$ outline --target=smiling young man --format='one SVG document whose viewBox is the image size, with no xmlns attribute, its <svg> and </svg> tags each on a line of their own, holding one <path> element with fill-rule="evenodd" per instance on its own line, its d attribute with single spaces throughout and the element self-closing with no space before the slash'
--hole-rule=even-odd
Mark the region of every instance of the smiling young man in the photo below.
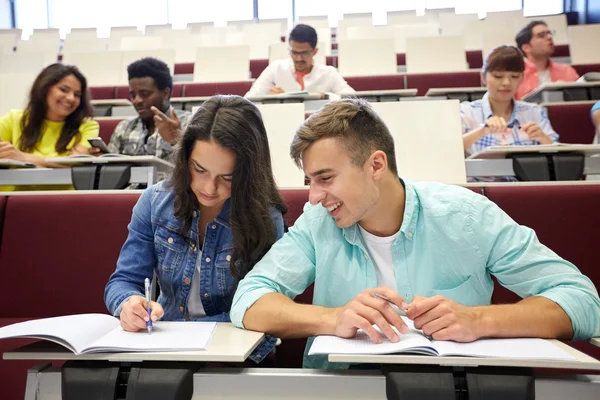
<svg viewBox="0 0 600 400">
<path fill-rule="evenodd" d="M 314 63 L 314 56 L 318 53 L 317 42 L 317 34 L 314 28 L 307 25 L 299 24 L 289 34 L 290 59 L 274 61 L 264 70 L 245 97 L 270 94 L 278 94 L 301 91 L 338 94 L 349 93 L 354 93 L 354 89 L 342 78 L 334 67 Z"/>
<path fill-rule="evenodd" d="M 416 326 L 435 339 L 468 342 L 484 337 L 588 338 L 600 334 L 600 300 L 593 284 L 572 265 L 541 244 L 532 230 L 517 224 L 496 205 L 484 197 L 464 188 L 434 183 L 415 183 L 398 177 L 393 140 L 386 126 L 365 100 L 349 99 L 327 104 L 300 127 L 291 146 L 291 155 L 311 181 L 309 203 L 293 226 L 239 284 L 233 302 L 230 319 L 237 326 L 286 338 L 326 335 L 352 337 L 362 328 L 372 340 L 379 342 L 383 339 L 371 325 L 376 325 L 392 342 L 400 339 L 391 326 L 403 334 L 408 329 L 387 301 L 372 296 L 373 291 L 386 297 L 406 312 Z M 503 285 L 525 299 L 518 303 L 509 305 L 490 305 L 493 288 L 492 274 Z M 313 305 L 297 304 L 292 300 L 314 282 Z M 332 367 L 323 356 L 305 356 L 304 366 L 311 368 Z"/>
<path fill-rule="evenodd" d="M 120 122 L 116 127 L 108 145 L 110 152 L 131 155 L 153 155 L 172 162 L 173 145 L 179 140 L 182 131 L 186 128 L 191 116 L 190 111 L 175 110 L 171 107 L 170 102 L 173 86 L 172 78 L 168 67 L 163 61 L 150 57 L 146 57 L 134 62 L 128 66 L 129 89 L 132 103 L 138 113 L 138 117 Z"/>
<path fill-rule="evenodd" d="M 531 22 L 520 31 L 516 37 L 516 42 L 517 46 L 523 53 L 526 59 L 524 77 L 519 89 L 516 94 L 516 99 L 520 99 L 527 94 L 542 84 L 559 81 L 571 82 L 577 80 L 579 76 L 573 67 L 564 64 L 552 63 L 551 58 L 555 50 L 555 46 L 553 40 L 553 32 L 544 21 L 537 20 Z"/>
</svg>

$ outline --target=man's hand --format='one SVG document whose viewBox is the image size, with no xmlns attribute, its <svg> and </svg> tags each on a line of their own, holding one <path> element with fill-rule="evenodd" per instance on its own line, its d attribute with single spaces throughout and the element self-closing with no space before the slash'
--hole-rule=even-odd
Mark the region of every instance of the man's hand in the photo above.
<svg viewBox="0 0 600 400">
<path fill-rule="evenodd" d="M 269 91 L 269 94 L 282 94 L 286 92 L 280 87 L 278 86 L 273 86 Z"/>
<path fill-rule="evenodd" d="M 408 305 L 407 317 L 414 321 L 414 325 L 416 329 L 421 329 L 425 335 L 431 336 L 435 340 L 450 340 L 458 342 L 471 342 L 481 337 L 478 331 L 481 319 L 481 314 L 476 307 L 469 307 L 461 305 L 447 298 L 440 296 L 436 296 L 428 298 L 420 296 L 414 296 L 412 303 Z"/>
<path fill-rule="evenodd" d="M 382 343 L 381 334 L 371 325 L 376 325 L 390 341 L 395 342 L 399 341 L 399 337 L 392 328 L 392 326 L 396 327 L 400 333 L 408 333 L 408 328 L 402 319 L 389 303 L 384 300 L 373 297 L 370 293 L 375 292 L 389 299 L 401 309 L 406 309 L 406 304 L 403 298 L 394 290 L 384 287 L 380 287 L 372 289 L 368 289 L 359 294 L 345 306 L 334 309 L 335 323 L 335 335 L 340 337 L 347 338 L 354 337 L 358 329 L 362 329 L 375 343 Z"/>
<path fill-rule="evenodd" d="M 530 140 L 534 140 L 539 142 L 541 144 L 553 144 L 552 139 L 545 134 L 539 126 L 535 123 L 527 123 L 521 127 L 521 130 L 528 136 Z"/>
<path fill-rule="evenodd" d="M 153 106 L 151 110 L 154 114 L 154 120 L 155 126 L 163 139 L 170 144 L 173 145 L 177 143 L 181 136 L 181 124 L 173 108 L 170 109 L 170 117 L 168 116 L 157 108 Z"/>
</svg>

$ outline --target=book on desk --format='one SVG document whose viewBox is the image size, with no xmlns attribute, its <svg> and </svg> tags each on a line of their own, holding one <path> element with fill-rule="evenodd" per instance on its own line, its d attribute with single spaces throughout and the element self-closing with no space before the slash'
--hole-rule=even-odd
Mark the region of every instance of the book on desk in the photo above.
<svg viewBox="0 0 600 400">
<path fill-rule="evenodd" d="M 468 343 L 461 343 L 450 341 L 438 341 L 427 338 L 421 330 L 415 329 L 413 322 L 406 317 L 402 317 L 409 328 L 409 333 L 399 335 L 400 340 L 394 344 L 382 334 L 383 343 L 378 344 L 372 341 L 363 330 L 359 330 L 353 338 L 348 339 L 331 336 L 320 336 L 314 339 L 308 355 L 323 354 L 370 354 L 374 355 L 395 354 L 404 354 L 445 357 L 455 356 L 464 357 L 485 357 L 523 359 L 554 360 L 575 360 L 573 356 L 564 350 L 545 340 L 532 338 L 500 339 L 482 339 Z"/>
<path fill-rule="evenodd" d="M 158 321 L 153 324 L 153 330 L 151 335 L 145 331 L 137 332 L 128 332 L 123 330 L 118 319 L 112 316 L 104 314 L 81 314 L 33 320 L 19 323 L 0 328 L 0 339 L 21 337 L 42 339 L 57 343 L 77 354 L 111 352 L 109 353 L 128 352 L 170 352 L 197 351 L 206 350 L 211 340 L 216 327 L 216 322 L 174 322 Z"/>
</svg>

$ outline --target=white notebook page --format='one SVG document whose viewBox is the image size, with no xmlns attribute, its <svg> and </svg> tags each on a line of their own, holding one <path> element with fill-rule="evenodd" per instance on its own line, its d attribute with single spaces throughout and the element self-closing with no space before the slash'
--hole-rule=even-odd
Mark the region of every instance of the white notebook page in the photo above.
<svg viewBox="0 0 600 400">
<path fill-rule="evenodd" d="M 542 339 L 530 338 L 510 338 L 506 339 L 480 339 L 474 342 L 468 343 L 460 343 L 449 341 L 433 341 L 433 347 L 437 349 L 440 355 L 447 355 L 502 358 L 533 359 L 564 360 L 575 360 L 575 358 L 567 352 L 552 343 Z"/>
<path fill-rule="evenodd" d="M 50 318 L 27 321 L 9 326 L 0 329 L 0 338 L 4 338 L 20 336 L 34 337 L 41 338 L 56 342 L 68 348 L 72 351 L 77 354 L 81 353 L 88 344 L 111 331 L 120 325 L 120 321 L 112 316 L 104 314 L 82 314 L 78 315 L 74 315 Z"/>
<path fill-rule="evenodd" d="M 86 350 L 90 352 L 115 351 L 145 351 L 152 352 L 175 351 L 197 351 L 206 350 L 216 327 L 216 322 L 178 322 L 158 321 L 153 324 L 153 331 L 150 335 L 146 331 L 134 332 L 126 332 L 119 326 L 107 334 L 90 344 Z"/>
<path fill-rule="evenodd" d="M 316 354 L 382 354 L 395 353 L 401 350 L 412 348 L 419 348 L 427 354 L 435 354 L 435 351 L 431 349 L 431 343 L 428 339 L 424 337 L 420 330 L 415 329 L 412 321 L 403 316 L 402 318 L 409 327 L 409 332 L 406 334 L 400 334 L 400 342 L 394 343 L 385 337 L 378 328 L 374 326 L 379 332 L 383 341 L 379 344 L 373 342 L 363 330 L 359 330 L 355 337 L 347 339 L 334 336 L 319 336 L 315 338 L 309 351 L 309 355 Z"/>
</svg>

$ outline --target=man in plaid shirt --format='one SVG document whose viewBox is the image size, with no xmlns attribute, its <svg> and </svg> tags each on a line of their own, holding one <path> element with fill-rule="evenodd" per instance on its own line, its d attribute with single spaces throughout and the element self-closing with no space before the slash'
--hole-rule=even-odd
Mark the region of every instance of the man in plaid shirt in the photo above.
<svg viewBox="0 0 600 400">
<path fill-rule="evenodd" d="M 132 63 L 127 67 L 131 100 L 138 113 L 138 117 L 120 122 L 116 127 L 111 137 L 108 147 L 111 153 L 117 153 L 129 155 L 153 155 L 172 162 L 173 154 L 173 147 L 177 142 L 190 121 L 191 113 L 187 111 L 173 109 L 170 104 L 170 99 L 173 87 L 172 77 L 168 67 L 164 62 L 154 58 L 146 57 Z"/>
</svg>

